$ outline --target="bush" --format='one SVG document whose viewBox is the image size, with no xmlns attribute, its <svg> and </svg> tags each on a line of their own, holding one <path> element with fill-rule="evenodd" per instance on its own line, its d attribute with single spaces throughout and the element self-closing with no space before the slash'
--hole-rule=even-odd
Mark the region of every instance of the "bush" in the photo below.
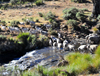
<svg viewBox="0 0 100 76">
<path fill-rule="evenodd" d="M 10 26 L 14 27 L 18 27 L 19 21 L 12 21 L 10 24 Z"/>
<path fill-rule="evenodd" d="M 86 17 L 83 13 L 77 12 L 76 17 L 77 19 L 83 22 L 86 18 Z"/>
<path fill-rule="evenodd" d="M 28 33 L 20 33 L 17 37 L 23 45 L 23 47 L 26 47 L 23 49 L 31 49 L 37 46 L 36 45 L 37 40 L 35 39 L 37 39 L 35 35 L 31 35 Z"/>
<path fill-rule="evenodd" d="M 34 3 L 38 6 L 43 5 L 43 1 L 42 0 L 38 0 Z"/>
<path fill-rule="evenodd" d="M 48 41 L 49 41 L 48 37 L 47 37 L 44 35 L 39 35 L 39 40 L 43 46 L 43 47 L 46 46 L 44 47 L 48 46 Z"/>
<path fill-rule="evenodd" d="M 71 20 L 71 19 L 67 21 L 67 25 L 75 27 L 76 26 L 79 24 L 76 20 Z"/>
<path fill-rule="evenodd" d="M 10 0 L 10 2 L 12 5 L 16 5 L 18 1 L 19 0 Z"/>
<path fill-rule="evenodd" d="M 54 21 L 55 17 L 55 16 L 51 11 L 45 15 L 44 18 L 46 20 L 53 19 Z"/>
<path fill-rule="evenodd" d="M 52 24 L 52 29 L 54 29 L 59 28 L 59 24 L 60 26 L 59 22 L 58 22 L 54 20 L 53 20 L 51 24 Z"/>
<path fill-rule="evenodd" d="M 63 16 L 64 19 L 66 20 L 73 19 L 78 20 L 76 19 L 83 21 L 86 19 L 86 15 L 85 17 L 84 12 L 83 10 L 79 10 L 76 8 L 71 8 L 67 9 L 67 8 L 63 10 L 64 15 Z"/>
<path fill-rule="evenodd" d="M 67 8 L 63 10 L 64 16 L 62 17 L 66 20 L 71 19 L 76 19 L 76 13 L 80 11 L 79 10 L 75 8 L 71 8 L 67 9 Z"/>
<path fill-rule="evenodd" d="M 24 43 L 22 44 L 26 44 L 26 46 L 28 42 L 27 41 L 28 36 L 29 38 L 29 33 L 21 33 L 16 37 Z"/>
<path fill-rule="evenodd" d="M 31 17 L 27 19 L 30 21 L 34 21 L 33 17 Z"/>
<path fill-rule="evenodd" d="M 40 12 L 38 13 L 40 17 L 43 17 L 43 14 Z"/>
<path fill-rule="evenodd" d="M 9 4 L 3 4 L 5 5 L 0 5 L 1 10 L 7 10 L 7 8 Z"/>
<path fill-rule="evenodd" d="M 36 40 L 36 36 L 34 35 L 30 35 L 27 39 L 30 44 L 31 42 L 33 46 L 35 46 Z"/>
<path fill-rule="evenodd" d="M 1 8 L 1 10 L 7 10 L 7 7 L 6 9 L 3 5 Z"/>
<path fill-rule="evenodd" d="M 39 19 L 36 19 L 36 22 L 39 22 Z"/>
<path fill-rule="evenodd" d="M 1 21 L 1 23 L 4 27 L 6 24 L 6 22 L 5 21 Z"/>
<path fill-rule="evenodd" d="M 72 19 L 68 20 L 66 24 L 68 25 L 68 29 L 73 30 L 71 31 L 76 30 L 80 31 L 79 30 L 79 26 L 76 26 L 80 23 L 75 20 L 70 20 Z"/>
</svg>

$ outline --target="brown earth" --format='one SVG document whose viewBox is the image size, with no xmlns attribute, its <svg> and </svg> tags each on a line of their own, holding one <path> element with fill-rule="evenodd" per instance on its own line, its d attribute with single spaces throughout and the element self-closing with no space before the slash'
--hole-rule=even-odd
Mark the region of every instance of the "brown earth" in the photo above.
<svg viewBox="0 0 100 76">
<path fill-rule="evenodd" d="M 0 11 L 1 11 L 4 13 L 0 15 L 0 20 L 8 21 L 17 20 L 21 21 L 23 17 L 24 18 L 32 17 L 35 19 L 33 20 L 39 19 L 41 23 L 43 23 L 48 22 L 43 19 L 44 18 L 39 17 L 38 13 L 40 12 L 45 14 L 49 12 L 50 11 L 54 13 L 55 15 L 59 16 L 60 19 L 62 19 L 63 14 L 62 10 L 66 8 L 77 7 L 75 8 L 81 9 L 86 8 L 90 11 L 92 11 L 92 6 L 93 8 L 92 3 L 75 3 L 71 2 L 68 0 L 64 1 L 66 2 L 58 1 L 53 1 L 55 2 L 51 1 L 47 1 L 43 2 L 46 4 L 43 6 L 39 6 L 31 8 L 16 9 L 1 10 Z M 31 16 L 27 16 L 27 14 L 31 14 L 30 13 L 34 14 Z"/>
</svg>

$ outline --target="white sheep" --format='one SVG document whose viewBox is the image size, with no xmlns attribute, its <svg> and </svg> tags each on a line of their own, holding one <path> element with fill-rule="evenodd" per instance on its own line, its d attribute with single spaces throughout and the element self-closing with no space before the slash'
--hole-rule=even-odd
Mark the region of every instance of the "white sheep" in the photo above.
<svg viewBox="0 0 100 76">
<path fill-rule="evenodd" d="M 51 36 L 52 41 L 55 42 L 56 42 L 56 37 Z"/>
<path fill-rule="evenodd" d="M 75 46 L 74 45 L 68 44 L 68 48 L 71 52 L 72 50 L 75 51 L 74 47 L 75 49 Z"/>
<path fill-rule="evenodd" d="M 84 52 L 87 50 L 87 46 L 85 45 L 80 45 L 78 48 L 79 51 Z"/>
<path fill-rule="evenodd" d="M 50 44 L 52 47 L 53 43 L 53 42 L 50 38 L 49 42 L 49 46 Z"/>
<path fill-rule="evenodd" d="M 87 46 L 87 49 L 92 53 L 95 51 L 98 45 L 94 44 L 90 45 L 89 43 Z"/>
<path fill-rule="evenodd" d="M 63 38 L 61 33 L 58 33 L 58 38 Z"/>
<path fill-rule="evenodd" d="M 20 33 L 21 32 L 19 28 L 18 27 L 14 27 L 16 33 Z"/>
<path fill-rule="evenodd" d="M 56 38 L 56 42 L 59 43 L 62 41 L 58 38 Z"/>
<path fill-rule="evenodd" d="M 53 47 L 56 47 L 57 45 L 57 43 L 55 42 L 53 42 Z"/>
<path fill-rule="evenodd" d="M 63 49 L 65 49 L 67 47 L 68 43 L 67 39 L 66 41 L 65 39 L 63 42 Z"/>
<path fill-rule="evenodd" d="M 57 45 L 58 49 L 62 48 L 63 44 L 62 46 L 62 43 L 57 43 Z"/>
<path fill-rule="evenodd" d="M 24 22 L 20 22 L 20 25 L 25 25 L 25 23 Z"/>
<path fill-rule="evenodd" d="M 5 31 L 6 31 L 6 26 L 1 25 L 1 29 Z"/>
</svg>

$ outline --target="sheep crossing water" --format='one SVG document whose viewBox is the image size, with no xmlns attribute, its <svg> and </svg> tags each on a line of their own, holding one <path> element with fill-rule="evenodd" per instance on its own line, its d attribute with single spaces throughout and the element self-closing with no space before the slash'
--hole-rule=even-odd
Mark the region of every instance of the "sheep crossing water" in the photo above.
<svg viewBox="0 0 100 76">
<path fill-rule="evenodd" d="M 96 49 L 98 45 L 99 44 L 89 44 L 86 40 L 88 39 L 78 39 L 80 40 L 76 39 L 74 40 L 69 43 L 68 40 L 65 39 L 65 41 L 64 39 L 62 43 L 60 39 L 61 38 L 57 38 L 53 36 L 51 36 L 51 39 L 49 41 L 50 46 L 56 47 L 60 50 L 62 47 L 64 52 L 65 50 L 69 51 L 67 50 L 71 51 L 75 51 L 73 52 L 78 51 L 84 53 L 89 53 L 87 52 L 93 53 Z M 99 37 L 98 35 L 97 37 Z"/>
</svg>

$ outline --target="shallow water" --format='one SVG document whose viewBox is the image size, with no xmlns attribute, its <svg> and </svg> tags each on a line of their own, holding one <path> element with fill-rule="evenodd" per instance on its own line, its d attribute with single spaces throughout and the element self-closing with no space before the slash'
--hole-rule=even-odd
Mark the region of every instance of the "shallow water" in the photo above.
<svg viewBox="0 0 100 76">
<path fill-rule="evenodd" d="M 25 60 L 26 61 L 28 60 L 33 61 L 31 65 L 34 66 L 38 64 L 38 65 L 42 65 L 50 67 L 51 66 L 55 66 L 57 63 L 59 59 L 59 55 L 63 56 L 69 53 L 69 51 L 63 51 L 62 47 L 61 49 L 59 49 L 55 47 L 45 47 L 45 48 L 38 50 L 34 50 L 26 53 L 26 54 L 19 58 L 14 58 L 14 60 L 18 60 L 19 62 L 23 60 L 24 58 Z M 26 62 L 25 62 L 25 63 L 26 63 Z"/>
</svg>

